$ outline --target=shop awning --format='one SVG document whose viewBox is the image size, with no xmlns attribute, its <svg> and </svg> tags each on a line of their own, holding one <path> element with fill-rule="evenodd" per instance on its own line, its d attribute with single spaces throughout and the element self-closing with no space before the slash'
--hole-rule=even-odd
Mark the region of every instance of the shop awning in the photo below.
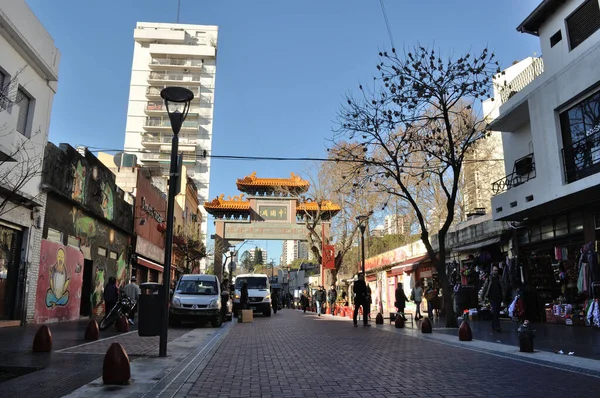
<svg viewBox="0 0 600 398">
<path fill-rule="evenodd" d="M 157 263 L 153 261 L 149 260 L 143 258 L 138 256 L 137 259 L 137 264 L 141 265 L 148 268 L 159 271 L 159 272 L 163 272 L 164 268 L 163 265 Z"/>
<path fill-rule="evenodd" d="M 470 244 L 453 248 L 452 250 L 457 252 L 462 251 L 467 251 L 474 250 L 488 246 L 494 244 L 499 243 L 501 239 L 501 237 L 496 237 L 494 238 L 477 242 Z"/>
<path fill-rule="evenodd" d="M 390 276 L 400 275 L 407 271 L 411 271 L 417 267 L 420 263 L 428 259 L 428 254 L 420 256 L 405 260 L 405 261 L 393 267 L 388 271 L 387 275 Z"/>
</svg>

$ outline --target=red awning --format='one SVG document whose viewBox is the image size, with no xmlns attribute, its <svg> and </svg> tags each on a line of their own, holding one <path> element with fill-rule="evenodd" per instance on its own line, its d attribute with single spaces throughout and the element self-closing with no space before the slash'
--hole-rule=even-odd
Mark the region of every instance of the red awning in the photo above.
<svg viewBox="0 0 600 398">
<path fill-rule="evenodd" d="M 424 261 L 428 259 L 428 254 L 420 256 L 405 260 L 405 261 L 397 265 L 392 267 L 390 271 L 387 272 L 387 276 L 394 276 L 403 274 L 405 272 L 410 272 L 414 270 L 417 265 Z"/>
<path fill-rule="evenodd" d="M 368 282 L 372 282 L 377 280 L 377 276 L 375 275 L 370 275 L 366 276 L 366 281 Z"/>
<path fill-rule="evenodd" d="M 163 265 L 157 263 L 150 260 L 145 259 L 138 256 L 137 259 L 137 264 L 161 272 L 163 272 L 164 269 Z"/>
</svg>

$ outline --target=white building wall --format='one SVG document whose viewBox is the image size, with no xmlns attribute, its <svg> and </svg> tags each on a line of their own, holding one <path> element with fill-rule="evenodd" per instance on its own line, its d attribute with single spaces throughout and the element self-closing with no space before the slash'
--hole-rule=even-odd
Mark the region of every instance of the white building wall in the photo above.
<svg viewBox="0 0 600 398">
<path fill-rule="evenodd" d="M 212 127 L 216 72 L 216 51 L 218 32 L 218 27 L 214 26 L 139 22 L 134 32 L 134 47 L 124 149 L 127 152 L 136 154 L 145 167 L 155 167 L 163 177 L 154 179 L 154 183 L 166 192 L 166 178 L 168 174 L 171 131 L 152 131 L 143 129 L 148 117 L 160 117 L 146 113 L 146 105 L 150 102 L 163 102 L 159 99 L 148 99 L 146 95 L 148 87 L 159 87 L 174 85 L 197 87 L 191 111 L 196 110 L 207 117 L 198 119 L 200 127 L 195 131 L 181 131 L 179 135 L 180 139 L 180 150 L 186 140 L 194 140 L 193 148 L 185 151 L 184 160 L 189 176 L 193 178 L 197 186 L 202 218 L 201 230 L 207 244 L 208 215 L 202 205 L 209 199 L 210 168 L 211 162 L 210 157 L 203 158 L 204 151 L 210 155 L 212 147 Z M 199 84 L 192 84 L 185 81 L 157 83 L 148 81 L 152 70 L 158 70 L 150 67 L 153 58 L 160 59 L 188 59 L 195 64 L 199 62 L 214 73 L 203 73 Z M 159 134 L 169 139 L 161 145 L 148 145 L 143 143 L 143 134 Z M 197 69 L 174 66 L 166 66 L 159 72 L 199 74 Z M 196 120 L 190 112 L 186 121 Z M 160 153 L 164 158 L 160 163 L 156 160 Z M 200 96 L 209 102 L 200 103 Z M 162 117 L 168 117 L 165 112 Z"/>
<path fill-rule="evenodd" d="M 48 136 L 53 99 L 57 89 L 60 54 L 51 37 L 27 5 L 24 0 L 0 0 L 0 71 L 7 76 L 7 81 L 13 80 L 14 89 L 10 90 L 9 101 L 15 101 L 17 88 L 21 88 L 31 100 L 28 117 L 27 128 L 24 135 L 16 131 L 17 120 L 20 109 L 14 102 L 0 112 L 0 151 L 10 155 L 23 166 L 28 160 L 37 173 L 18 191 L 19 195 L 35 203 L 35 208 L 30 204 L 23 206 L 10 203 L 0 214 L 0 224 L 22 231 L 23 237 L 21 267 L 27 266 L 26 308 L 27 320 L 32 320 L 34 315 L 39 265 L 40 249 L 46 202 L 46 195 L 40 191 L 42 160 Z M 14 168 L 9 177 L 0 181 L 4 187 L 21 179 Z M 6 162 L 0 166 L 0 176 L 5 175 L 7 170 L 15 166 L 15 162 Z"/>
<path fill-rule="evenodd" d="M 503 132 L 506 172 L 510 173 L 514 164 L 514 160 L 520 157 L 532 147 L 534 151 L 536 177 L 499 195 L 492 198 L 492 208 L 495 219 L 510 217 L 511 215 L 572 194 L 600 183 L 600 172 L 568 184 L 565 180 L 562 150 L 563 146 L 559 114 L 571 105 L 586 97 L 583 93 L 600 82 L 599 75 L 590 71 L 595 71 L 600 62 L 600 31 L 596 32 L 572 51 L 568 52 L 568 42 L 564 19 L 583 1 L 570 1 L 560 8 L 540 29 L 540 38 L 544 54 L 544 72 L 526 87 L 499 107 L 499 115 L 506 120 L 500 124 L 507 125 L 513 116 L 520 112 L 519 107 L 525 107 L 524 123 L 519 127 Z M 554 48 L 549 48 L 549 38 L 557 31 L 560 26 L 563 30 L 563 39 Z"/>
</svg>

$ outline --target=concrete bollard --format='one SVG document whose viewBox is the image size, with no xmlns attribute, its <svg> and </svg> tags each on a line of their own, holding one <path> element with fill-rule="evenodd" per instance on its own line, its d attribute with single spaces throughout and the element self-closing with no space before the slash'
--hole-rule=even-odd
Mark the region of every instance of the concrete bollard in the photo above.
<svg viewBox="0 0 600 398">
<path fill-rule="evenodd" d="M 460 341 L 471 341 L 472 339 L 472 331 L 469 324 L 466 320 L 464 320 L 461 325 L 458 332 Z"/>
<path fill-rule="evenodd" d="M 403 316 L 400 314 L 398 314 L 395 319 L 395 328 L 404 328 L 405 326 L 405 322 Z"/>
<path fill-rule="evenodd" d="M 117 385 L 127 384 L 131 378 L 130 363 L 128 356 L 124 348 L 118 343 L 112 343 L 105 355 L 103 365 L 103 372 L 102 376 L 104 384 Z"/>
<path fill-rule="evenodd" d="M 376 317 L 376 324 L 378 325 L 382 325 L 384 322 L 383 315 L 380 313 L 378 313 Z"/>
<path fill-rule="evenodd" d="M 425 318 L 424 318 L 421 324 L 421 332 L 425 334 L 429 334 L 432 333 L 432 324 L 429 318 L 427 317 Z"/>
<path fill-rule="evenodd" d="M 99 339 L 99 328 L 98 324 L 95 319 L 91 319 L 86 329 L 84 339 L 93 341 Z"/>
<path fill-rule="evenodd" d="M 47 325 L 42 325 L 38 330 L 34 338 L 33 345 L 33 352 L 50 352 L 52 348 L 52 335 L 50 330 Z"/>
<path fill-rule="evenodd" d="M 125 333 L 129 331 L 129 324 L 126 317 L 122 316 L 117 319 L 115 325 L 117 332 L 121 333 Z"/>
</svg>

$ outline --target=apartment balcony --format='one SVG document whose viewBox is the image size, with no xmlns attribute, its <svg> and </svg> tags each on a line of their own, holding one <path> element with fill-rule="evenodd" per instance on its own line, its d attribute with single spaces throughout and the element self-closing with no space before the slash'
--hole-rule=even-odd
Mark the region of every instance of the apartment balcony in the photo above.
<svg viewBox="0 0 600 398">
<path fill-rule="evenodd" d="M 141 156 L 141 161 L 145 163 L 170 163 L 171 157 L 170 153 L 142 153 Z M 184 154 L 183 159 L 183 164 L 196 164 L 196 154 Z"/>
<path fill-rule="evenodd" d="M 216 67 L 212 66 L 205 66 L 201 59 L 181 58 L 152 58 L 149 64 L 150 69 L 159 71 L 168 70 L 172 70 L 176 71 L 187 70 L 209 75 L 216 73 Z"/>
<path fill-rule="evenodd" d="M 150 102 L 146 105 L 145 110 L 146 115 L 154 116 L 152 115 L 167 116 L 167 110 L 165 104 L 162 102 L 155 101 L 157 102 Z M 197 116 L 206 117 L 202 115 L 207 113 L 203 108 L 197 107 L 191 107 L 188 113 L 188 116 L 193 117 L 199 117 Z"/>
<path fill-rule="evenodd" d="M 147 131 L 171 131 L 170 121 L 167 117 L 163 118 L 159 117 L 150 117 L 146 119 L 143 128 Z M 199 124 L 197 120 L 185 120 L 181 128 L 181 132 L 197 132 L 199 129 Z"/>
<path fill-rule="evenodd" d="M 151 71 L 148 80 L 152 84 L 182 85 L 182 83 L 189 84 L 199 85 L 201 80 L 201 75 L 198 73 L 189 73 L 167 72 L 163 72 Z"/>
<path fill-rule="evenodd" d="M 500 99 L 501 104 L 503 104 L 509 100 L 513 96 L 522 90 L 544 72 L 544 67 L 543 60 L 541 57 L 532 61 L 532 63 L 514 78 L 509 82 L 505 83 L 503 86 L 499 87 Z"/>
<path fill-rule="evenodd" d="M 159 86 L 151 86 L 147 88 L 146 93 L 146 97 L 151 100 L 160 100 L 162 103 L 162 99 L 159 93 L 168 85 L 161 85 Z M 189 89 L 193 93 L 195 97 L 201 96 L 201 91 L 200 87 L 196 86 L 182 86 L 180 83 L 176 85 Z"/>
<path fill-rule="evenodd" d="M 166 43 L 181 44 L 185 44 L 185 31 L 182 29 L 177 30 L 173 29 L 168 30 L 163 29 L 136 28 L 134 32 L 134 40 L 138 42 L 143 42 L 150 43 L 154 42 L 159 41 Z"/>
<path fill-rule="evenodd" d="M 207 41 L 197 43 L 202 45 L 175 45 L 152 43 L 149 46 L 149 52 L 157 58 L 166 58 L 170 56 L 188 57 L 192 58 L 207 57 L 216 57 L 216 48 Z"/>
<path fill-rule="evenodd" d="M 536 172 L 533 152 L 515 161 L 512 173 L 499 180 L 492 183 L 492 192 L 494 196 L 500 194 L 525 183 L 536 177 Z"/>
<path fill-rule="evenodd" d="M 568 184 L 600 172 L 600 130 L 597 131 L 577 141 L 571 145 L 563 148 L 562 153 L 565 177 L 566 184 Z"/>
</svg>

